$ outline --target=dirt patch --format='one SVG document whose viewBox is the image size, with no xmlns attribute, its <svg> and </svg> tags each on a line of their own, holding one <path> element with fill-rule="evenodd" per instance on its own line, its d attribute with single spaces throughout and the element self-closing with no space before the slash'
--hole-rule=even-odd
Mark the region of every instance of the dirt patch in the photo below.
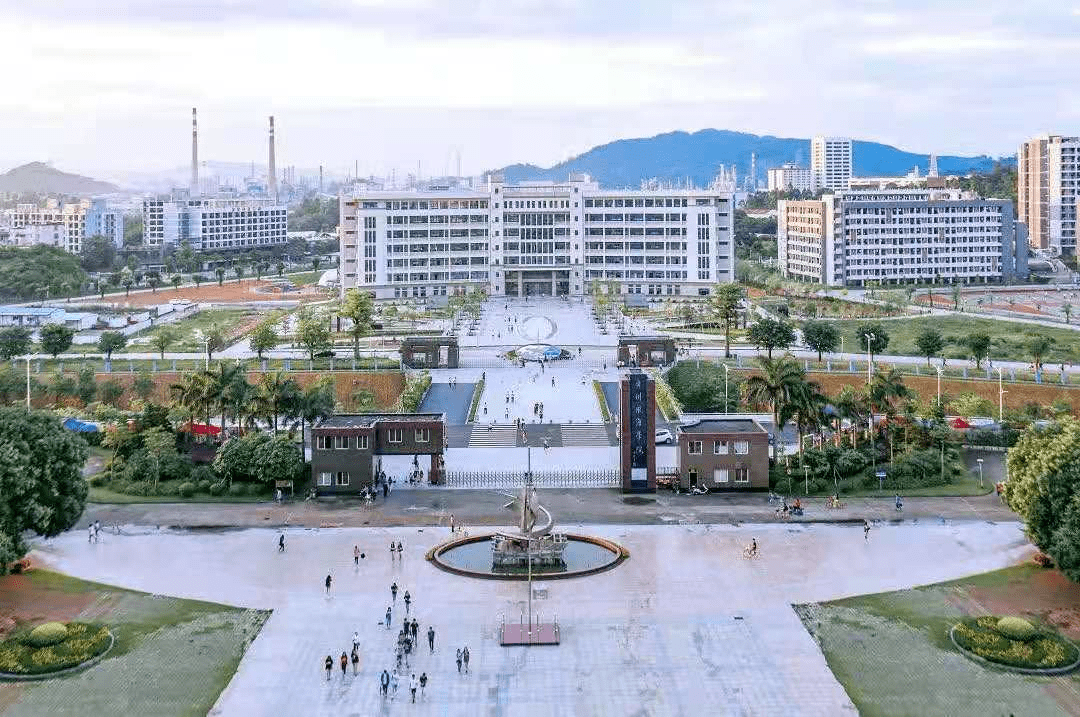
<svg viewBox="0 0 1080 717">
<path fill-rule="evenodd" d="M 215 282 L 202 284 L 200 287 L 162 288 L 155 292 L 142 292 L 134 293 L 129 296 L 107 296 L 105 300 L 119 306 L 141 307 L 166 303 L 173 299 L 186 299 L 196 303 L 239 303 L 257 301 L 308 301 L 328 297 L 327 291 L 314 287 L 302 287 L 296 291 L 283 292 L 270 281 L 250 279 L 239 282 L 227 280 L 221 287 Z"/>
<path fill-rule="evenodd" d="M 970 599 L 976 602 L 985 613 L 1034 617 L 1054 626 L 1070 639 L 1080 641 L 1080 585 L 1072 582 L 1056 570 L 1042 570 L 1032 574 L 1031 579 L 1023 583 L 1013 583 L 992 587 L 969 587 L 966 591 Z"/>
<path fill-rule="evenodd" d="M 93 593 L 75 593 L 54 589 L 39 581 L 35 581 L 29 574 L 0 576 L 0 614 L 16 622 L 67 621 L 75 619 L 91 606 L 97 599 Z"/>
</svg>

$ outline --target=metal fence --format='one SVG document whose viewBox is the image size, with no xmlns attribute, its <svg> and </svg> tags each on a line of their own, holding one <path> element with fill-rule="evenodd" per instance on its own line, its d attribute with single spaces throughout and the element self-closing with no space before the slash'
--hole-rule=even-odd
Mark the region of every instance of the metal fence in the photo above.
<svg viewBox="0 0 1080 717">
<path fill-rule="evenodd" d="M 614 488 L 620 485 L 618 470 L 614 468 L 582 469 L 574 468 L 533 471 L 533 482 L 537 488 Z M 497 471 L 459 471 L 451 470 L 446 472 L 446 485 L 451 487 L 468 488 L 501 489 L 513 490 L 521 487 L 524 483 L 524 471 L 501 470 Z"/>
</svg>

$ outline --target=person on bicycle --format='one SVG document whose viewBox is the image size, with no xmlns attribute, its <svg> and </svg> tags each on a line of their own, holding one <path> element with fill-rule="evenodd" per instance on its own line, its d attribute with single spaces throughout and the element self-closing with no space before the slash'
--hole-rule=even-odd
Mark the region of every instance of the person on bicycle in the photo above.
<svg viewBox="0 0 1080 717">
<path fill-rule="evenodd" d="M 895 498 L 895 507 L 897 511 L 901 511 L 903 506 L 903 502 L 901 497 L 898 493 Z"/>
<path fill-rule="evenodd" d="M 750 547 L 750 556 L 756 556 L 758 549 L 756 538 L 752 538 L 752 541 Z"/>
</svg>

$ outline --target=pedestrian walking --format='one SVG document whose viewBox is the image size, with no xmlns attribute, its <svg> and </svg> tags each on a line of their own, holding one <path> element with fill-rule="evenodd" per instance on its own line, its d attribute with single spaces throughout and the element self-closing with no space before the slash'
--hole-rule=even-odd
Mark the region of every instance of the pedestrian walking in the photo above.
<svg viewBox="0 0 1080 717">
<path fill-rule="evenodd" d="M 329 573 L 325 579 L 325 587 L 326 595 L 329 596 L 331 588 L 332 581 L 332 577 Z"/>
<path fill-rule="evenodd" d="M 399 541 L 396 548 L 398 555 L 399 561 L 402 557 L 403 549 L 402 543 Z"/>
<path fill-rule="evenodd" d="M 391 624 L 392 611 L 389 605 L 386 610 L 385 617 L 385 624 L 387 629 L 389 629 Z"/>
<path fill-rule="evenodd" d="M 384 669 L 380 676 L 380 690 L 383 697 L 387 697 L 390 683 L 390 676 L 388 672 Z"/>
<path fill-rule="evenodd" d="M 406 613 L 408 614 L 410 609 L 411 599 L 410 593 L 406 590 L 404 594 L 404 601 L 406 609 Z"/>
<path fill-rule="evenodd" d="M 397 668 L 391 673 L 391 689 L 394 696 L 396 697 L 398 690 L 399 677 Z"/>
<path fill-rule="evenodd" d="M 333 665 L 333 658 L 329 655 L 327 655 L 324 661 L 324 666 L 326 673 L 328 682 L 331 678 L 332 671 Z"/>
<path fill-rule="evenodd" d="M 414 643 L 417 641 L 418 635 L 419 624 L 416 618 L 414 617 L 411 623 L 411 630 L 412 640 Z"/>
<path fill-rule="evenodd" d="M 452 534 L 454 531 L 454 516 L 452 513 L 450 516 L 450 528 Z"/>
<path fill-rule="evenodd" d="M 95 542 L 99 542 L 99 538 L 100 534 L 101 524 L 100 520 L 94 520 L 94 538 Z"/>
<path fill-rule="evenodd" d="M 278 546 L 278 552 L 285 552 L 285 537 L 282 533 L 279 537 Z"/>
<path fill-rule="evenodd" d="M 460 675 L 461 672 L 463 658 L 462 660 L 462 651 L 459 647 L 456 651 L 456 660 L 457 668 Z"/>
<path fill-rule="evenodd" d="M 94 538 L 94 526 L 92 522 L 88 526 L 88 543 L 93 542 Z"/>
<path fill-rule="evenodd" d="M 555 386 L 555 377 L 553 376 L 551 380 L 551 384 L 554 389 Z"/>
<path fill-rule="evenodd" d="M 488 411 L 488 409 L 486 403 L 485 403 L 483 407 L 483 415 L 486 416 Z"/>
<path fill-rule="evenodd" d="M 396 583 L 397 582 L 393 582 L 390 588 L 391 593 L 393 601 L 396 602 L 396 596 L 398 591 L 398 587 Z"/>
<path fill-rule="evenodd" d="M 358 651 L 360 643 L 359 634 L 358 636 L 358 631 L 354 631 L 352 638 L 352 646 L 353 652 Z"/>
<path fill-rule="evenodd" d="M 411 694 L 411 700 L 414 704 L 416 700 L 416 692 L 419 686 L 419 682 L 415 674 L 412 674 L 410 680 L 409 687 Z"/>
<path fill-rule="evenodd" d="M 359 658 L 358 648 L 353 648 L 351 655 L 351 659 L 353 670 L 354 676 L 358 674 Z"/>
<path fill-rule="evenodd" d="M 353 555 L 354 559 L 354 566 L 358 567 L 360 556 L 361 555 L 358 546 L 354 545 Z"/>
<path fill-rule="evenodd" d="M 462 651 L 462 657 L 464 665 L 465 671 L 467 674 L 469 671 L 469 667 L 470 653 L 469 649 L 466 645 Z"/>
<path fill-rule="evenodd" d="M 870 526 L 868 522 L 869 521 L 864 520 L 864 524 L 863 528 L 864 532 L 864 540 L 868 541 L 868 535 L 870 530 Z"/>
<path fill-rule="evenodd" d="M 427 632 L 427 636 L 429 644 L 429 651 L 433 654 L 434 649 L 435 631 L 433 626 L 429 626 L 429 630 Z"/>
<path fill-rule="evenodd" d="M 340 657 L 340 664 L 342 675 L 343 681 L 346 675 L 349 659 L 347 654 L 343 651 Z"/>
<path fill-rule="evenodd" d="M 390 550 L 392 561 L 393 562 L 395 555 L 396 550 L 395 545 L 392 541 L 390 544 Z"/>
<path fill-rule="evenodd" d="M 423 698 L 428 678 L 425 672 L 420 675 L 419 681 L 421 690 L 421 695 Z"/>
</svg>

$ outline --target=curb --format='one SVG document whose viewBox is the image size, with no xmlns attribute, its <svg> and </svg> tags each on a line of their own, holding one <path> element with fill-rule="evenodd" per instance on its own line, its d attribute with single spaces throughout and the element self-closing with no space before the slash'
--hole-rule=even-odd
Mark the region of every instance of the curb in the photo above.
<svg viewBox="0 0 1080 717">
<path fill-rule="evenodd" d="M 949 638 L 952 643 L 963 656 L 986 667 L 991 667 L 1022 674 L 1048 676 L 1058 676 L 1070 673 L 1080 666 L 1080 654 L 1072 664 L 1063 667 L 1042 669 L 1017 667 L 991 661 L 976 654 L 959 645 L 954 637 L 955 625 L 949 629 Z M 1061 638 L 1067 641 L 1071 643 L 1067 638 Z"/>
<path fill-rule="evenodd" d="M 0 672 L 0 681 L 10 681 L 14 682 L 37 681 L 50 679 L 64 676 L 78 672 L 93 666 L 105 658 L 111 651 L 115 644 L 115 636 L 110 630 L 109 634 L 110 638 L 110 642 L 105 651 L 94 657 L 77 665 L 57 671 L 46 673 L 31 675 L 24 675 Z"/>
</svg>

